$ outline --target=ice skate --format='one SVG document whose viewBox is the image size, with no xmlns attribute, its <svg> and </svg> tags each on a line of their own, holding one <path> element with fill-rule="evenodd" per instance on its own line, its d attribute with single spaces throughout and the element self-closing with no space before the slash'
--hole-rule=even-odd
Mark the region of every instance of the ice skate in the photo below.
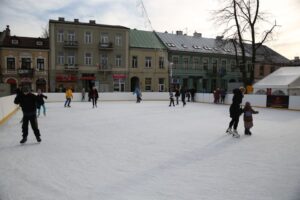
<svg viewBox="0 0 300 200">
<path fill-rule="evenodd" d="M 232 134 L 232 129 L 230 128 L 229 127 L 226 131 L 227 134 Z"/>
<path fill-rule="evenodd" d="M 22 144 L 24 144 L 27 140 L 27 138 L 23 138 L 20 142 Z"/>
<path fill-rule="evenodd" d="M 237 138 L 241 137 L 240 136 L 237 131 L 238 130 L 233 130 L 232 135 L 233 133 L 232 137 Z"/>
</svg>

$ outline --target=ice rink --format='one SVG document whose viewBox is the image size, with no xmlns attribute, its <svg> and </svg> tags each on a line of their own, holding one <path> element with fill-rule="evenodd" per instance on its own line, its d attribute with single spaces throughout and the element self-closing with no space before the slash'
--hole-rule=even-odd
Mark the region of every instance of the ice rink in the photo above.
<svg viewBox="0 0 300 200">
<path fill-rule="evenodd" d="M 93 109 L 90 102 L 72 102 L 71 108 L 64 108 L 62 103 L 46 103 L 47 115 L 38 118 L 42 141 L 38 145 L 30 128 L 28 142 L 20 146 L 22 112 L 18 111 L 13 117 L 0 127 L 0 200 L 300 200 L 300 112 L 274 109 L 256 108 L 260 113 L 254 116 L 253 136 L 244 136 L 242 116 L 238 129 L 241 136 L 238 140 L 225 133 L 229 120 L 228 105 L 189 103 L 183 109 L 182 104 L 175 107 L 168 107 L 168 102 L 145 101 L 139 104 L 132 102 L 120 101 L 118 102 L 99 102 L 98 108 Z"/>
</svg>

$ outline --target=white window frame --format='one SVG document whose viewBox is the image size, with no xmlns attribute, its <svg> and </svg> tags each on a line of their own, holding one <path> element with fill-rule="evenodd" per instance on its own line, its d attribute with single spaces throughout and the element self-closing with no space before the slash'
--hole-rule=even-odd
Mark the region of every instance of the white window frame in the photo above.
<svg viewBox="0 0 300 200">
<path fill-rule="evenodd" d="M 101 43 L 104 44 L 108 44 L 109 42 L 109 38 L 107 33 L 101 33 L 100 40 Z"/>
<path fill-rule="evenodd" d="M 152 57 L 148 56 L 146 56 L 145 59 L 145 68 L 151 68 L 152 66 Z"/>
<path fill-rule="evenodd" d="M 36 70 L 39 71 L 45 71 L 45 59 L 41 57 L 40 57 L 36 59 Z M 42 65 L 38 65 L 40 64 L 38 61 L 38 60 L 43 60 Z"/>
<path fill-rule="evenodd" d="M 86 31 L 84 35 L 84 43 L 87 44 L 91 44 L 92 42 L 92 32 L 88 31 Z"/>
<path fill-rule="evenodd" d="M 92 53 L 86 52 L 84 55 L 84 61 L 85 65 L 92 65 Z M 89 55 L 91 56 L 88 56 Z"/>
<path fill-rule="evenodd" d="M 57 42 L 61 43 L 64 42 L 64 32 L 60 30 L 60 31 L 57 32 Z"/>
<path fill-rule="evenodd" d="M 138 56 L 132 56 L 131 68 L 138 68 Z"/>
<path fill-rule="evenodd" d="M 122 61 L 122 56 L 120 55 L 116 55 L 115 62 L 116 67 L 121 67 Z"/>
<path fill-rule="evenodd" d="M 58 55 L 58 60 L 57 61 L 59 65 L 64 65 L 65 64 L 65 60 L 63 52 L 59 52 Z"/>
<path fill-rule="evenodd" d="M 75 55 L 68 55 L 67 59 L 68 63 L 67 62 L 68 66 L 75 66 Z"/>
<path fill-rule="evenodd" d="M 118 46 L 122 46 L 122 36 L 120 35 L 116 35 L 115 38 L 115 45 Z"/>
<path fill-rule="evenodd" d="M 68 41 L 75 41 L 75 32 L 73 31 L 69 31 L 68 34 Z"/>
<path fill-rule="evenodd" d="M 164 57 L 160 56 L 159 59 L 159 69 L 164 69 Z"/>
</svg>

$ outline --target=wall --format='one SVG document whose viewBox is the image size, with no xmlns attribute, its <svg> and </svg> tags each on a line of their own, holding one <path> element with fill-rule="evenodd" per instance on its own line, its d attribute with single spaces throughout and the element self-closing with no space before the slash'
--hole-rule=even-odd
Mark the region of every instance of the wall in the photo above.
<svg viewBox="0 0 300 200">
<path fill-rule="evenodd" d="M 0 97 L 0 125 L 18 108 L 13 102 L 16 95 L 10 95 L 12 96 Z M 129 93 L 99 93 L 99 101 L 135 101 L 136 97 L 133 93 Z M 146 100 L 153 101 L 169 101 L 169 94 L 165 92 L 142 92 L 142 99 L 148 101 Z M 266 95 L 245 95 L 242 104 L 245 104 L 246 101 L 248 101 L 254 106 L 262 107 L 266 107 Z M 202 103 L 213 103 L 213 95 L 209 93 L 197 93 L 195 96 L 195 101 Z M 48 97 L 47 102 L 65 102 L 65 93 L 45 93 Z M 298 110 L 300 111 L 300 96 L 290 96 L 289 101 L 289 109 Z M 231 104 L 233 94 L 228 94 L 225 99 L 225 104 Z M 73 101 L 77 101 L 77 102 L 81 101 L 81 93 L 74 93 Z M 88 97 L 86 96 L 86 102 Z"/>
</svg>

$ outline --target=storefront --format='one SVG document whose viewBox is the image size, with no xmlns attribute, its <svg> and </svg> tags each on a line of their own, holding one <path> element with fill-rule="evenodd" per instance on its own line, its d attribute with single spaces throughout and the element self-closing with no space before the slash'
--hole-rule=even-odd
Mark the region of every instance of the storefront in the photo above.
<svg viewBox="0 0 300 200">
<path fill-rule="evenodd" d="M 17 88 L 17 83 L 16 79 L 12 78 L 8 78 L 6 81 L 6 83 L 10 85 L 10 93 L 13 94 Z"/>
<path fill-rule="evenodd" d="M 77 82 L 77 78 L 78 80 L 77 76 L 73 75 L 56 75 L 56 84 L 55 91 L 58 92 L 65 92 L 67 88 L 71 88 L 74 91 L 76 88 Z"/>
<path fill-rule="evenodd" d="M 112 75 L 113 79 L 113 91 L 116 92 L 124 92 L 125 90 L 125 83 L 126 75 L 124 74 L 114 74 Z"/>
<path fill-rule="evenodd" d="M 42 92 L 46 92 L 46 80 L 44 78 L 40 78 L 36 80 L 36 90 L 40 89 Z"/>
</svg>

